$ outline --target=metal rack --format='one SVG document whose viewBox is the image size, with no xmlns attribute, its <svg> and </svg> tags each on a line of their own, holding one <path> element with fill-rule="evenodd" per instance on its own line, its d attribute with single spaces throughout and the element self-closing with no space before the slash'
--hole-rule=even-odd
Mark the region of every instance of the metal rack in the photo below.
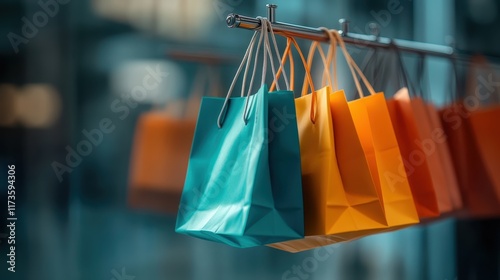
<svg viewBox="0 0 500 280">
<path fill-rule="evenodd" d="M 448 58 L 458 57 L 453 47 L 426 43 L 381 37 L 377 35 L 368 35 L 349 33 L 349 22 L 344 19 L 340 20 L 341 27 L 339 32 L 343 37 L 345 43 L 348 44 L 358 45 L 376 48 L 390 48 L 394 45 L 404 52 Z M 325 32 L 319 29 L 286 23 L 276 22 L 276 11 L 277 5 L 272 4 L 268 4 L 268 18 L 272 25 L 274 32 L 278 34 L 319 41 L 328 41 L 329 38 Z M 250 17 L 232 13 L 227 16 L 226 21 L 228 27 L 233 28 L 240 28 L 253 30 L 260 27 L 260 22 L 258 18 Z"/>
</svg>

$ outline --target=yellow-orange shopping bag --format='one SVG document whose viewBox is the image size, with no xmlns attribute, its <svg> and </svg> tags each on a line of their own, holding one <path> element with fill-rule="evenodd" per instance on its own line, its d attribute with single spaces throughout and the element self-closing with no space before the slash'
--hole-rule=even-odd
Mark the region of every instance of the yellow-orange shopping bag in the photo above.
<svg viewBox="0 0 500 280">
<path fill-rule="evenodd" d="M 387 224 L 381 203 L 381 199 L 378 194 L 375 183 L 372 178 L 366 157 L 364 153 L 363 148 L 357 134 L 353 119 L 343 90 L 337 90 L 336 61 L 336 47 L 337 41 L 333 34 L 329 33 L 331 41 L 328 58 L 325 63 L 325 58 L 321 47 L 319 50 L 325 64 L 325 69 L 324 73 L 335 90 L 330 94 L 330 107 L 333 129 L 335 133 L 335 150 L 340 173 L 347 199 L 350 208 L 357 225 L 357 231 L 340 234 L 338 236 L 346 240 L 363 236 L 369 232 L 381 231 L 387 227 Z M 308 66 L 310 69 L 314 53 L 314 48 L 320 44 L 314 41 L 308 57 Z M 330 76 L 329 66 L 333 63 L 334 68 L 333 73 L 333 80 Z M 332 235 L 326 240 L 332 241 Z"/>
<path fill-rule="evenodd" d="M 359 99 L 348 103 L 354 122 L 357 134 L 360 140 L 371 171 L 372 179 L 375 183 L 380 198 L 383 203 L 383 207 L 387 224 L 385 231 L 396 230 L 419 222 L 418 216 L 411 191 L 406 176 L 401 176 L 395 181 L 391 181 L 392 175 L 397 174 L 398 168 L 402 165 L 402 161 L 397 140 L 395 136 L 386 103 L 384 95 L 381 93 L 376 94 L 371 85 L 347 51 L 342 38 L 336 30 L 331 30 L 330 32 L 339 44 L 346 59 L 357 88 L 362 96 L 361 87 L 356 77 L 356 71 L 371 94 L 367 97 L 363 96 Z M 379 229 L 353 233 L 353 236 L 359 237 L 380 232 Z"/>
<path fill-rule="evenodd" d="M 391 121 L 384 95 L 381 93 L 376 93 L 362 72 L 347 52 L 345 45 L 341 37 L 336 30 L 331 31 L 336 37 L 348 62 L 356 71 L 371 94 L 366 97 L 362 95 L 361 87 L 355 78 L 356 87 L 362 98 L 349 102 L 349 108 L 351 111 L 358 136 L 361 141 L 370 168 L 371 174 L 383 203 L 383 205 L 388 226 L 387 230 L 395 230 L 415 224 L 420 222 L 418 216 L 408 181 L 406 176 L 401 176 L 398 170 L 403 164 L 398 144 Z M 355 75 L 351 68 L 352 75 Z"/>
<path fill-rule="evenodd" d="M 425 102 L 422 98 L 417 97 L 410 100 L 417 118 L 419 120 L 418 124 L 423 138 L 421 143 L 420 141 L 421 148 L 424 153 L 429 164 L 436 194 L 440 213 L 444 214 L 452 211 L 453 209 L 451 198 L 446 186 L 447 184 L 445 174 L 445 170 L 439 159 L 439 154 L 437 151 L 437 146 L 443 139 L 442 135 L 436 135 L 432 130 L 432 126 L 430 118 L 427 112 L 427 106 Z"/>
<path fill-rule="evenodd" d="M 419 219 L 407 178 L 399 174 L 398 170 L 403 163 L 386 104 L 384 94 L 371 92 L 371 96 L 361 98 L 349 103 L 358 134 L 369 162 L 370 170 L 380 192 L 383 200 L 383 204 L 388 225 L 392 229 L 396 229 L 418 223 Z"/>
<path fill-rule="evenodd" d="M 377 229 L 381 230 L 387 227 L 384 214 L 380 200 L 371 179 L 367 163 L 360 144 L 355 133 L 354 125 L 348 111 L 347 103 L 344 99 L 345 106 L 343 112 L 338 111 L 337 117 L 347 114 L 346 125 L 338 125 L 343 120 L 335 120 L 336 124 L 342 131 L 338 133 L 334 130 L 334 123 L 331 112 L 331 105 L 343 101 L 338 99 L 343 96 L 343 92 L 332 93 L 330 87 L 325 87 L 320 90 L 312 93 L 296 99 L 297 117 L 299 124 L 303 179 L 306 234 L 304 239 L 295 240 L 273 244 L 268 246 L 291 252 L 297 252 L 335 243 L 356 239 L 359 234 L 354 233 Z M 344 182 L 339 166 L 339 160 L 337 156 L 338 147 L 346 147 L 350 144 L 352 150 L 340 153 L 342 158 L 353 156 L 344 167 L 343 173 L 353 172 L 357 163 L 360 172 L 356 178 L 354 173 Z M 343 137 L 338 146 L 334 137 L 347 132 Z M 354 135 L 354 143 L 347 140 Z M 317 105 L 313 103 L 315 99 L 317 95 Z M 357 140 L 358 146 L 352 149 Z M 363 162 L 355 160 L 363 160 L 365 168 L 363 171 Z M 346 189 L 346 183 L 351 184 Z M 309 72 L 308 66 L 305 72 Z M 345 192 L 348 188 L 350 193 Z"/>
</svg>

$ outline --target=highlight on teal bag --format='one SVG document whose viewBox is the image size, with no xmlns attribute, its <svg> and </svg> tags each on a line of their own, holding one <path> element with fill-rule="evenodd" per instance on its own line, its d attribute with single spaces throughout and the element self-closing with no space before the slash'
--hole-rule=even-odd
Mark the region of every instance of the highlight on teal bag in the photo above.
<svg viewBox="0 0 500 280">
<path fill-rule="evenodd" d="M 265 19 L 261 19 L 261 28 L 250 85 L 252 85 L 260 48 L 263 41 L 263 58 L 262 85 L 256 94 L 251 95 L 252 87 L 248 89 L 246 96 L 244 86 L 258 32 L 254 34 L 225 99 L 221 98 L 204 97 L 201 104 L 189 161 L 187 174 L 177 217 L 176 232 L 241 248 L 263 245 L 304 237 L 304 227 L 300 156 L 300 151 L 293 93 L 289 91 L 280 91 L 269 93 L 265 81 L 268 56 L 269 57 L 275 80 L 276 76 L 268 35 L 269 28 L 275 51 L 279 57 L 276 42 L 269 22 Z M 241 96 L 229 98 L 244 64 L 246 63 Z M 288 89 L 289 84 L 284 75 Z"/>
</svg>

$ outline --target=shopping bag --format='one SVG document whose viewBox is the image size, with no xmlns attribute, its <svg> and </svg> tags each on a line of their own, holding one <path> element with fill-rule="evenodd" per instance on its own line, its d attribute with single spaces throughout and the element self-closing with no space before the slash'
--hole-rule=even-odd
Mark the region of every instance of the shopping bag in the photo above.
<svg viewBox="0 0 500 280">
<path fill-rule="evenodd" d="M 178 207 L 187 168 L 188 160 L 195 127 L 195 121 L 190 119 L 176 119 L 161 111 L 152 111 L 144 114 L 140 117 L 136 128 L 131 161 L 128 198 L 129 204 L 133 207 L 171 213 L 176 213 Z"/>
<path fill-rule="evenodd" d="M 446 189 L 449 195 L 454 213 L 449 214 L 457 214 L 463 210 L 463 204 L 455 170 L 450 153 L 448 140 L 441 122 L 439 112 L 433 103 L 427 103 L 427 111 L 431 121 L 433 138 L 437 139 L 436 141 L 436 147 L 440 164 L 444 170 L 446 185 Z"/>
<path fill-rule="evenodd" d="M 484 165 L 486 173 L 491 179 L 492 187 L 496 195 L 496 198 L 499 203 L 498 206 L 500 209 L 500 129 L 498 129 L 498 120 L 500 120 L 500 105 L 495 105 L 488 108 L 483 108 L 471 113 L 470 122 L 475 140 L 477 144 L 480 158 Z"/>
<path fill-rule="evenodd" d="M 178 208 L 187 168 L 191 145 L 193 138 L 199 106 L 201 97 L 208 87 L 210 95 L 216 92 L 218 83 L 217 72 L 207 68 L 199 67 L 194 80 L 194 85 L 188 99 L 182 99 L 168 102 L 163 108 L 156 108 L 140 116 L 136 127 L 131 156 L 128 195 L 128 202 L 132 207 L 168 213 L 176 213 Z"/>
<path fill-rule="evenodd" d="M 442 124 L 448 139 L 450 152 L 456 172 L 464 206 L 467 212 L 465 216 L 480 217 L 496 216 L 500 214 L 500 201 L 495 187 L 494 174 L 499 172 L 493 165 L 487 167 L 488 152 L 494 159 L 498 142 L 495 144 L 496 129 L 488 118 L 492 116 L 488 109 L 484 111 L 478 106 L 484 95 L 478 96 L 478 89 L 476 73 L 477 69 L 471 68 L 467 82 L 466 91 L 464 95 L 456 101 L 440 110 Z M 478 57 L 473 59 L 472 65 L 485 65 L 484 59 Z"/>
<path fill-rule="evenodd" d="M 472 129 L 474 138 L 477 144 L 478 151 L 487 173 L 491 180 L 492 187 L 500 206 L 500 168 L 500 132 L 497 127 L 496 123 L 500 114 L 500 84 L 498 81 L 499 77 L 489 64 L 485 57 L 481 56 L 477 56 L 472 59 L 478 63 L 474 64 L 480 66 L 487 70 L 487 75 L 480 73 L 473 68 L 469 76 L 468 98 L 466 97 L 463 101 L 468 102 L 470 114 L 470 125 Z M 476 73 L 481 76 L 476 78 Z M 482 84 L 477 84 L 479 80 Z M 471 102 L 475 99 L 476 102 Z"/>
<path fill-rule="evenodd" d="M 397 67 L 393 67 L 397 72 L 390 76 L 390 80 L 384 79 L 378 79 L 379 84 L 382 80 L 386 83 L 398 80 L 399 88 L 393 96 L 387 100 L 387 105 L 402 157 L 403 165 L 399 167 L 399 172 L 394 179 L 405 173 L 408 179 L 419 217 L 425 219 L 436 217 L 442 213 L 451 211 L 450 197 L 446 188 L 446 180 L 437 150 L 438 142 L 442 142 L 443 138 L 433 134 L 431 119 L 428 115 L 426 104 L 420 96 L 415 96 L 416 90 L 412 87 L 407 75 L 399 49 L 391 42 Z M 413 94 L 410 98 L 410 88 Z"/>
<path fill-rule="evenodd" d="M 278 130 L 273 131 L 274 139 L 268 138 L 271 123 L 269 117 L 269 101 L 270 95 L 264 82 L 267 61 L 266 56 L 269 42 L 266 33 L 271 27 L 268 21 L 261 19 L 261 34 L 257 50 L 264 40 L 264 57 L 262 86 L 256 94 L 230 98 L 230 90 L 226 99 L 212 98 L 203 98 L 190 156 L 187 175 L 176 224 L 176 232 L 185 234 L 238 247 L 250 247 L 302 237 L 304 228 L 300 213 L 303 211 L 300 181 L 289 174 L 300 174 L 300 170 L 293 170 L 300 165 L 294 164 L 270 167 L 270 160 L 274 163 L 279 157 L 277 151 L 270 151 L 284 141 Z M 246 59 L 250 62 L 249 54 L 256 39 L 255 33 L 231 87 L 232 89 Z M 289 151 L 279 148 L 285 158 L 298 158 L 297 147 L 284 146 L 293 150 Z M 288 93 L 275 93 L 273 104 L 283 96 L 292 96 Z M 284 175 L 292 177 L 288 182 Z M 283 170 L 290 168 L 287 173 Z"/>
<path fill-rule="evenodd" d="M 267 246 L 291 252 L 298 252 L 338 242 L 347 241 L 347 239 L 341 236 L 341 233 L 356 230 L 356 224 L 363 221 L 356 221 L 348 202 L 342 187 L 342 183 L 334 154 L 333 131 L 330 124 L 321 128 L 318 124 L 331 122 L 331 118 L 328 118 L 329 105 L 328 100 L 330 93 L 329 87 L 316 91 L 318 103 L 323 105 L 317 106 L 315 125 L 308 125 L 311 120 L 309 112 L 311 108 L 312 98 L 298 98 L 295 102 L 297 113 L 297 121 L 299 125 L 299 133 L 301 148 L 303 194 L 304 200 L 305 238 L 272 244 Z M 336 233 L 329 237 L 321 234 Z"/>
<path fill-rule="evenodd" d="M 345 234 L 338 234 L 339 240 L 343 241 L 361 236 L 368 232 L 375 232 L 386 228 L 387 225 L 380 198 L 378 195 L 374 181 L 372 179 L 367 160 L 360 141 L 358 137 L 352 116 L 343 90 L 337 90 L 338 83 L 336 73 L 336 41 L 335 37 L 331 36 L 331 44 L 325 66 L 326 79 L 323 75 L 323 81 L 328 80 L 331 86 L 336 90 L 331 92 L 329 97 L 333 131 L 334 131 L 334 147 L 340 174 L 349 207 L 351 214 L 356 222 L 356 230 Z M 313 53 L 310 51 L 308 58 L 308 67 L 311 68 L 312 57 Z M 329 74 L 329 65 L 333 64 L 333 79 Z M 324 61 L 325 59 L 320 47 L 319 49 L 320 53 Z M 332 240 L 335 235 L 330 235 L 328 240 Z M 317 41 L 313 45 L 317 45 Z"/>
<path fill-rule="evenodd" d="M 447 184 L 445 174 L 445 170 L 439 159 L 439 154 L 437 151 L 437 145 L 443 143 L 443 137 L 437 132 L 435 135 L 432 130 L 432 126 L 430 118 L 427 112 L 427 106 L 424 100 L 419 97 L 415 97 L 410 100 L 416 116 L 421 133 L 421 141 L 419 145 L 424 153 L 427 162 L 430 169 L 440 213 L 450 213 L 453 209 L 450 195 L 447 188 Z"/>
<path fill-rule="evenodd" d="M 349 108 L 352 114 L 355 126 L 370 168 L 371 174 L 382 201 L 388 226 L 388 230 L 394 230 L 418 223 L 419 220 L 410 188 L 407 177 L 403 174 L 399 173 L 399 169 L 403 164 L 398 144 L 391 121 L 385 98 L 383 93 L 376 93 L 359 68 L 348 54 L 344 44 L 338 32 L 333 31 L 341 46 L 346 58 L 351 66 L 351 72 L 355 77 L 354 68 L 370 92 L 370 96 L 364 97 L 359 82 L 355 79 L 356 86 L 362 98 L 349 102 Z"/>
<path fill-rule="evenodd" d="M 407 176 L 410 186 L 419 218 L 424 218 L 437 217 L 440 213 L 435 190 L 436 186 L 433 180 L 431 173 L 430 165 L 427 159 L 428 153 L 424 152 L 423 141 L 430 141 L 433 139 L 425 139 L 421 131 L 417 122 L 426 121 L 422 116 L 422 112 L 417 113 L 409 96 L 408 88 L 402 88 L 391 99 L 387 100 L 387 105 L 403 161 L 403 166 L 399 166 L 398 173 L 394 174 L 396 177 Z"/>
<path fill-rule="evenodd" d="M 397 228 L 407 226 L 418 223 L 419 221 L 410 187 L 406 176 L 399 171 L 403 164 L 397 140 L 394 132 L 383 93 L 377 93 L 371 92 L 370 96 L 355 100 L 349 103 L 358 135 L 362 142 L 365 153 L 367 157 L 372 175 L 382 198 L 387 222 L 390 228 Z"/>
<path fill-rule="evenodd" d="M 380 94 L 375 94 L 370 85 L 348 53 L 342 40 L 336 31 L 331 31 L 341 46 L 353 76 L 355 76 L 353 68 L 358 72 L 372 95 L 349 103 L 349 107 L 354 123 L 357 135 L 361 142 L 379 200 L 383 202 L 382 208 L 385 221 L 376 228 L 361 230 L 352 229 L 353 223 L 350 230 L 338 231 L 334 234 L 327 233 L 308 235 L 307 226 L 311 220 L 316 224 L 321 223 L 327 212 L 318 218 L 306 216 L 306 238 L 299 240 L 295 240 L 269 245 L 276 248 L 292 252 L 297 252 L 317 247 L 355 239 L 380 232 L 399 229 L 420 222 L 406 176 L 396 181 L 390 181 L 390 175 L 398 173 L 398 167 L 402 165 L 401 157 L 388 112 L 384 96 Z M 305 170 L 304 161 L 311 166 L 311 162 L 307 160 L 303 141 L 302 130 L 312 120 L 313 114 L 308 117 L 307 111 L 312 112 L 314 108 L 309 107 L 312 102 L 301 105 L 300 98 L 296 100 L 300 136 L 303 173 L 304 203 L 305 211 L 309 210 L 306 187 L 308 175 L 312 174 L 311 179 L 315 177 L 313 172 L 318 169 Z M 332 213 L 340 213 L 339 209 L 351 209 L 345 191 L 341 193 L 340 187 L 336 197 L 327 196 L 331 191 L 325 193 L 324 187 L 322 193 L 318 192 L 316 198 L 322 203 L 328 203 Z M 321 147 L 318 141 L 304 142 L 308 144 L 305 147 L 316 146 L 318 150 L 312 152 L 318 161 L 328 159 L 326 152 L 319 150 Z M 317 174 L 318 181 L 311 184 L 326 185 L 329 179 L 338 177 L 339 171 L 334 170 L 329 172 L 336 175 L 329 177 L 321 177 L 322 171 Z M 326 99 L 324 92 L 317 91 L 317 104 L 321 104 L 321 98 Z M 306 137 L 310 137 L 315 132 L 304 130 Z M 357 91 L 361 92 L 361 88 L 356 78 Z M 321 136 L 324 142 L 329 134 L 325 133 Z M 316 116 L 320 116 L 320 106 L 318 106 Z M 331 143 L 325 147 L 336 145 L 332 138 Z M 331 183 L 327 186 L 332 189 L 336 185 Z M 327 162 L 323 162 L 322 167 L 328 166 Z M 309 100 L 314 100 L 312 93 Z M 312 228 L 318 231 L 323 228 Z M 316 204 L 316 212 L 320 209 Z M 323 109 L 325 113 L 331 110 Z M 337 185 L 342 182 L 337 179 Z M 374 214 L 372 218 L 379 216 Z M 328 131 L 325 127 L 324 131 Z"/>
<path fill-rule="evenodd" d="M 456 102 L 447 106 L 440 111 L 443 127 L 448 139 L 449 147 L 456 173 L 464 206 L 466 213 L 462 216 L 475 217 L 482 217 L 498 215 L 500 211 L 495 192 L 493 190 L 493 183 L 479 154 L 478 146 L 471 127 L 469 119 L 469 112 L 460 102 Z"/>
<path fill-rule="evenodd" d="M 299 252 L 317 247 L 355 239 L 364 231 L 369 230 L 386 228 L 384 212 L 368 170 L 368 166 L 354 128 L 343 92 L 332 93 L 329 85 L 315 92 L 309 73 L 309 66 L 306 66 L 307 77 L 312 90 L 312 94 L 306 95 L 304 90 L 301 98 L 296 99 L 297 117 L 299 124 L 302 163 L 306 235 L 304 239 L 289 241 L 268 245 L 275 248 L 291 252 Z M 346 147 L 350 151 L 341 151 L 341 158 L 346 160 L 342 172 L 346 173 L 346 182 L 341 175 L 340 162 L 336 152 Z M 335 116 L 347 118 L 345 120 L 332 118 L 332 106 L 338 103 L 344 104 L 343 108 L 336 109 Z M 343 138 L 338 145 L 336 140 L 337 134 Z M 303 62 L 305 62 L 299 48 L 295 45 Z M 338 134 L 334 129 L 334 123 L 340 129 Z M 359 169 L 356 177 L 356 164 Z M 346 183 L 351 184 L 345 188 Z"/>
</svg>

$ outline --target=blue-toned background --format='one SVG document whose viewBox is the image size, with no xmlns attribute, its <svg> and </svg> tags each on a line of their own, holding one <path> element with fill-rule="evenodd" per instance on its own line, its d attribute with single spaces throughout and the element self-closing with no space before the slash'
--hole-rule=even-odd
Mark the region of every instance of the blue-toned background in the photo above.
<svg viewBox="0 0 500 280">
<path fill-rule="evenodd" d="M 198 68 L 197 63 L 175 60 L 168 54 L 175 51 L 208 52 L 226 56 L 227 61 L 218 66 L 224 90 L 228 87 L 252 32 L 226 28 L 225 17 L 230 11 L 252 16 L 266 15 L 265 1 L 211 0 L 146 0 L 82 0 L 38 1 L 0 0 L 0 234 L 6 233 L 7 164 L 16 164 L 17 233 L 16 238 L 16 274 L 7 272 L 6 256 L 7 252 L 6 239 L 0 239 L 0 279 L 53 280 L 122 280 L 191 279 L 195 280 L 316 279 L 433 279 L 440 280 L 463 279 L 500 279 L 500 224 L 498 220 L 460 221 L 449 219 L 436 223 L 370 237 L 346 244 L 298 254 L 290 254 L 269 248 L 239 249 L 179 235 L 174 232 L 175 216 L 132 209 L 127 205 L 127 185 L 132 138 L 138 116 L 151 108 L 153 102 L 147 100 L 118 113 L 113 104 L 123 105 L 132 87 L 141 81 L 145 67 L 161 66 L 170 74 L 160 84 L 156 97 L 162 102 L 191 91 L 191 84 Z M 369 22 L 378 22 L 382 36 L 442 44 L 453 42 L 462 50 L 500 56 L 500 1 L 488 0 L 477 1 L 455 0 L 432 1 L 388 0 L 312 0 L 292 1 L 278 0 L 277 20 L 310 26 L 338 27 L 338 18 L 349 18 L 352 32 L 367 33 Z M 66 163 L 67 146 L 75 148 L 84 137 L 82 130 L 94 130 L 105 117 L 112 121 L 113 131 L 103 135 L 102 141 L 69 172 L 62 174 L 60 181 L 53 167 L 54 162 Z M 426 62 L 426 86 L 432 99 L 441 105 L 450 94 L 450 62 L 429 58 Z M 383 65 L 369 65 L 368 79 L 378 79 L 379 90 L 392 91 L 397 80 L 389 71 L 381 71 L 377 78 L 373 75 Z M 340 71 L 339 80 L 353 95 L 353 86 L 348 71 Z M 23 35 L 24 20 L 38 20 L 41 26 L 28 32 L 29 38 Z M 405 59 L 411 78 L 416 75 L 416 58 L 408 55 Z M 35 17 L 47 2 L 54 3 L 46 19 Z M 367 49 L 351 48 L 361 65 Z M 12 33 L 24 36 L 22 42 L 14 41 Z"/>
</svg>

